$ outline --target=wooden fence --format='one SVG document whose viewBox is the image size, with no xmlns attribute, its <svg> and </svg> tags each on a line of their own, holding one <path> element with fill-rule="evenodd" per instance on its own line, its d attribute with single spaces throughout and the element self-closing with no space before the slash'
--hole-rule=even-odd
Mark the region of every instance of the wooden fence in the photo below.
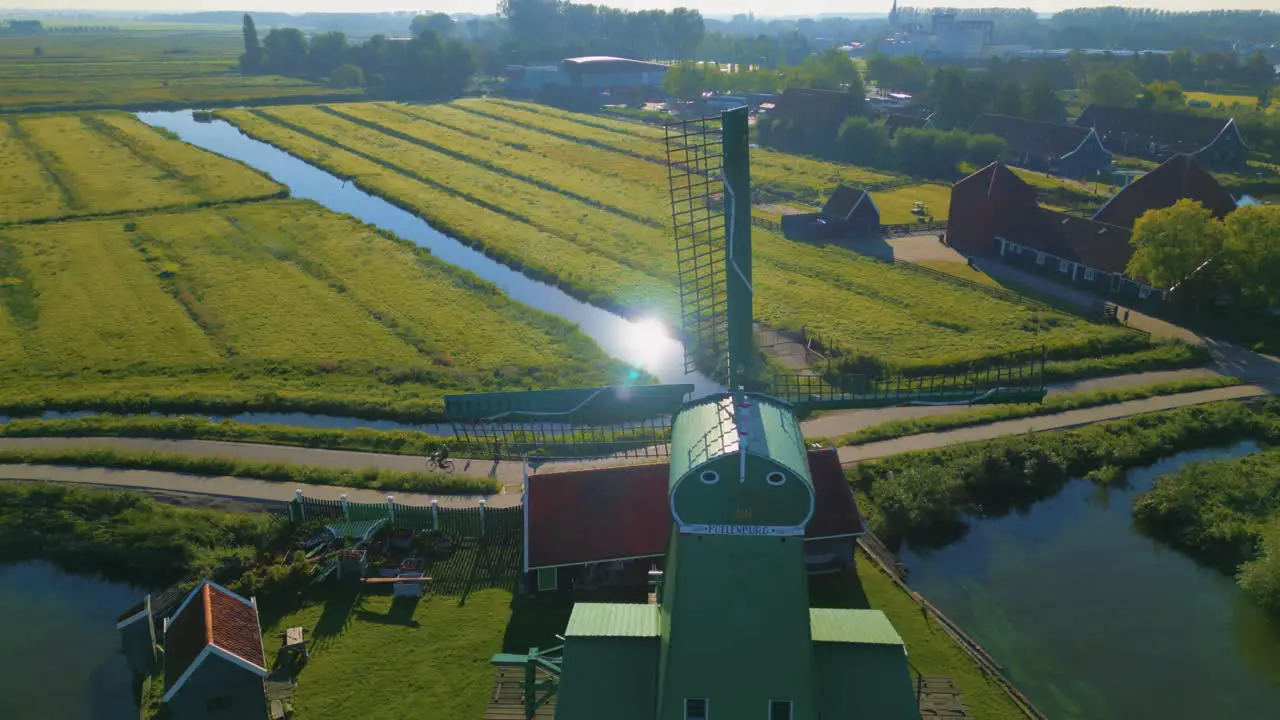
<svg viewBox="0 0 1280 720">
<path fill-rule="evenodd" d="M 410 505 L 396 502 L 393 496 L 387 496 L 385 503 L 362 503 L 348 502 L 345 497 L 336 501 L 305 497 L 300 489 L 288 506 L 288 515 L 291 522 L 298 523 L 316 519 L 357 521 L 387 519 L 392 527 L 415 531 L 434 530 L 461 537 L 481 537 L 486 535 L 520 531 L 523 526 L 523 507 L 487 508 L 483 499 L 475 508 L 440 507 L 434 500 L 430 506 Z"/>
</svg>

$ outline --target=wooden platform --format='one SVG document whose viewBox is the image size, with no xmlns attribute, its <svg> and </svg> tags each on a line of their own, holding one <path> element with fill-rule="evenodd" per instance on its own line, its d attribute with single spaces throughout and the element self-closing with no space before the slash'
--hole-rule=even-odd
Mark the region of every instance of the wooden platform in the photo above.
<svg viewBox="0 0 1280 720">
<path fill-rule="evenodd" d="M 973 720 L 971 715 L 961 700 L 959 690 L 950 676 L 921 676 L 919 703 L 922 720 L 933 718 L 942 718 L 956 720 Z"/>
<path fill-rule="evenodd" d="M 482 720 L 525 720 L 523 695 L 524 669 L 519 667 L 498 667 L 489 704 Z M 539 709 L 535 716 L 536 720 L 554 720 L 556 699 L 554 697 Z M 549 677 L 544 671 L 538 670 L 538 681 L 545 680 Z"/>
</svg>

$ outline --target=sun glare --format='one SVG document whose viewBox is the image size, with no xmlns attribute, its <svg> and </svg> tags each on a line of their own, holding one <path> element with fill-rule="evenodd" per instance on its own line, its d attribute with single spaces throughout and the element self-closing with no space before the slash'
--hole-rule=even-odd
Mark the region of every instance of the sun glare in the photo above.
<svg viewBox="0 0 1280 720">
<path fill-rule="evenodd" d="M 676 342 L 669 334 L 664 323 L 655 318 L 646 318 L 629 323 L 626 341 L 628 350 L 628 359 L 635 365 L 648 369 L 672 352 Z"/>
</svg>

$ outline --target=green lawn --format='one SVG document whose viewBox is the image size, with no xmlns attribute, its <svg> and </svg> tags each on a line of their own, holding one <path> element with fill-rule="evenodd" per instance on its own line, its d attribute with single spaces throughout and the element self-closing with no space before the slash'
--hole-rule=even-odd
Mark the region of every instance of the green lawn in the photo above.
<svg viewBox="0 0 1280 720">
<path fill-rule="evenodd" d="M 559 644 L 553 637 L 564 630 L 571 607 L 562 603 L 513 601 L 509 589 L 516 560 L 512 555 L 498 582 L 491 582 L 485 571 L 473 572 L 478 554 L 472 548 L 459 551 L 445 566 L 428 570 L 438 581 L 433 593 L 419 601 L 395 600 L 388 594 L 363 594 L 331 584 L 317 603 L 282 615 L 264 606 L 264 627 L 269 665 L 274 662 L 279 643 L 272 641 L 284 627 L 305 626 L 313 639 L 312 657 L 300 674 L 294 704 L 298 720 L 389 720 L 412 716 L 426 720 L 463 720 L 482 716 L 496 671 L 488 662 L 492 654 L 503 651 L 524 652 L 531 646 L 550 647 Z M 953 676 L 962 692 L 964 702 L 978 720 L 1012 720 L 1022 717 L 997 684 L 988 681 L 935 622 L 923 618 L 917 604 L 860 554 L 856 574 L 814 581 L 814 606 L 878 608 L 884 610 L 906 642 L 912 664 L 925 674 Z"/>
<path fill-rule="evenodd" d="M 1222 103 L 1229 108 L 1237 104 L 1251 111 L 1257 107 L 1257 96 L 1188 91 L 1183 93 L 1188 101 L 1197 100 L 1208 101 L 1215 107 Z M 1276 112 L 1277 105 L 1274 101 L 1265 111 L 1271 113 Z"/>
</svg>

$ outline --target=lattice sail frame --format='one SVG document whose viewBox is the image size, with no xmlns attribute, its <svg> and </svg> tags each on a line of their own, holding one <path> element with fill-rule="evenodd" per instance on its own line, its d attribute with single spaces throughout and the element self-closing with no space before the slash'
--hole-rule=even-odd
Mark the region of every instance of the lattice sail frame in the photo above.
<svg viewBox="0 0 1280 720">
<path fill-rule="evenodd" d="M 719 116 L 675 122 L 664 127 L 674 237 L 676 251 L 682 331 L 685 344 L 685 372 L 700 370 L 722 382 L 727 378 L 728 343 L 726 273 L 727 233 L 724 200 L 722 120 Z"/>
</svg>

